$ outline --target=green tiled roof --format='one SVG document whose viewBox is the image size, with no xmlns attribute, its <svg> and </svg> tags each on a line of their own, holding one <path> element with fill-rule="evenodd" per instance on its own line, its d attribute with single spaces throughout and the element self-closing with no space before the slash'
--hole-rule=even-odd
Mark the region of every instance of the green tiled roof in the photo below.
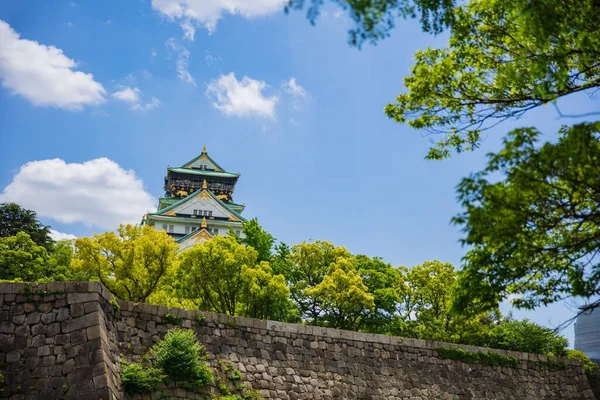
<svg viewBox="0 0 600 400">
<path fill-rule="evenodd" d="M 206 170 L 195 169 L 179 167 L 168 167 L 168 171 L 186 174 L 189 174 L 205 176 L 225 177 L 232 178 L 236 178 L 240 176 L 240 174 L 228 172 L 221 172 Z"/>
<path fill-rule="evenodd" d="M 246 221 L 247 220 L 243 217 L 226 203 L 224 202 L 208 189 L 199 189 L 188 196 L 178 201 L 163 209 L 161 209 L 155 213 L 151 213 L 151 215 L 159 215 L 170 210 L 181 204 L 183 204 L 190 200 L 203 191 L 205 191 L 215 200 L 221 205 L 242 221 Z"/>
<path fill-rule="evenodd" d="M 159 198 L 158 211 L 159 211 L 167 207 L 168 207 L 178 201 L 180 199 L 174 198 L 169 197 Z"/>
</svg>

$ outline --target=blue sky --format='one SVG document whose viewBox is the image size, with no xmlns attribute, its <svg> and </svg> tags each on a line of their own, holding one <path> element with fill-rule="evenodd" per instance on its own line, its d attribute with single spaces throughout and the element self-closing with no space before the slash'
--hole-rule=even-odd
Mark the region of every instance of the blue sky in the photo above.
<svg viewBox="0 0 600 400">
<path fill-rule="evenodd" d="M 199 154 L 205 142 L 210 155 L 226 169 L 242 173 L 233 199 L 247 205 L 244 216 L 257 217 L 263 226 L 281 240 L 291 244 L 310 239 L 329 240 L 356 253 L 382 257 L 394 265 L 412 266 L 434 258 L 458 265 L 464 252 L 458 241 L 461 232 L 448 222 L 459 210 L 454 189 L 460 178 L 484 166 L 486 152 L 498 150 L 502 134 L 514 126 L 533 125 L 552 136 L 558 126 L 575 120 L 558 120 L 553 108 L 537 109 L 518 121 L 506 122 L 487 134 L 480 150 L 439 162 L 423 160 L 431 141 L 421 133 L 389 121 L 382 108 L 404 89 L 402 81 L 412 64 L 414 51 L 430 46 L 444 46 L 444 38 L 422 34 L 416 21 L 400 21 L 391 38 L 358 50 L 347 45 L 348 16 L 329 6 L 313 28 L 300 11 L 286 15 L 279 10 L 282 0 L 232 1 L 237 11 L 221 6 L 222 0 L 195 3 L 191 0 L 73 1 L 0 1 L 0 109 L 0 133 L 2 137 L 0 168 L 1 201 L 14 200 L 37 211 L 43 221 L 59 232 L 81 236 L 114 228 L 118 222 L 137 221 L 161 194 L 166 165 L 179 165 Z M 545 325 L 558 324 L 571 315 L 562 304 L 532 313 L 516 312 Z M 597 106 L 583 94 L 561 101 L 562 113 L 592 111 Z M 572 340 L 572 327 L 564 332 Z"/>
</svg>

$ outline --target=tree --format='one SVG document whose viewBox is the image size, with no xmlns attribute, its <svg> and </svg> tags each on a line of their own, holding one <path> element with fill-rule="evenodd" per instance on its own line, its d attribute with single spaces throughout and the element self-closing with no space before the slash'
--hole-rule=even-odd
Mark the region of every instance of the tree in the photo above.
<svg viewBox="0 0 600 400">
<path fill-rule="evenodd" d="M 18 280 L 28 282 L 34 282 L 45 276 L 48 255 L 46 249 L 42 246 L 34 242 L 26 232 L 19 232 L 15 236 L 5 237 L 0 237 L 0 279 L 9 280 Z"/>
<path fill-rule="evenodd" d="M 526 319 L 522 320 L 516 320 L 509 316 L 500 321 L 491 331 L 488 336 L 488 341 L 485 345 L 493 348 L 517 351 L 540 354 L 544 354 L 565 357 L 567 353 L 568 340 L 552 329 L 538 325 Z"/>
<path fill-rule="evenodd" d="M 442 139 L 429 151 L 428 158 L 440 159 L 449 156 L 452 150 L 460 151 L 476 148 L 479 144 L 482 131 L 510 118 L 517 118 L 532 109 L 550 103 L 570 94 L 584 91 L 592 94 L 600 85 L 600 11 L 599 0 L 564 1 L 548 0 L 470 0 L 464 3 L 441 0 L 390 0 L 338 0 L 338 4 L 350 10 L 350 14 L 357 23 L 357 28 L 351 31 L 351 43 L 359 44 L 365 39 L 375 41 L 385 37 L 398 17 L 415 16 L 419 10 L 424 31 L 437 32 L 447 27 L 451 30 L 447 48 L 430 48 L 418 52 L 410 75 L 404 81 L 407 91 L 399 95 L 394 103 L 388 105 L 385 110 L 388 117 L 415 128 L 442 135 Z M 314 20 L 323 1 L 313 0 L 308 16 Z M 304 1 L 291 0 L 291 4 L 301 8 Z"/>
<path fill-rule="evenodd" d="M 307 290 L 316 286 L 322 282 L 324 277 L 329 271 L 332 264 L 340 257 L 345 258 L 352 256 L 344 247 L 337 247 L 329 242 L 317 240 L 318 241 L 298 244 L 291 247 L 291 251 L 288 257 L 287 273 L 286 278 L 290 288 L 290 293 L 292 300 L 299 310 L 304 320 L 308 320 L 313 324 L 317 324 L 323 312 L 321 308 L 320 301 L 306 292 Z"/>
<path fill-rule="evenodd" d="M 400 296 L 398 291 L 398 287 L 401 281 L 401 274 L 399 270 L 377 257 L 371 258 L 364 255 L 356 255 L 354 261 L 358 273 L 374 299 L 374 306 L 364 317 L 362 321 L 361 330 L 376 333 L 389 333 L 392 327 L 394 320 L 394 314 L 400 301 Z"/>
<path fill-rule="evenodd" d="M 289 292 L 285 283 L 285 278 L 281 275 L 273 275 L 268 262 L 257 262 L 258 254 L 254 248 L 239 243 L 232 237 L 216 237 L 209 241 L 195 246 L 183 252 L 175 280 L 175 290 L 180 298 L 190 300 L 198 309 L 232 315 L 236 315 L 260 318 L 269 318 L 287 307 L 286 303 Z"/>
<path fill-rule="evenodd" d="M 255 218 L 243 223 L 243 230 L 244 236 L 241 240 L 241 242 L 254 248 L 258 254 L 258 262 L 271 260 L 271 254 L 275 239 L 272 235 L 265 231 L 259 223 L 257 219 Z"/>
<path fill-rule="evenodd" d="M 330 265 L 330 271 L 325 275 L 320 283 L 305 290 L 305 294 L 319 304 L 319 308 L 322 312 L 321 321 L 324 325 L 340 329 L 359 330 L 366 316 L 375 306 L 373 295 L 369 293 L 368 287 L 363 282 L 361 277 L 357 271 L 354 258 L 340 258 Z"/>
<path fill-rule="evenodd" d="M 74 264 L 75 271 L 87 272 L 91 274 L 110 290 L 114 295 L 121 299 L 136 302 L 143 302 L 156 291 L 159 290 L 172 270 L 178 247 L 173 238 L 168 235 L 163 231 L 159 231 L 149 226 L 120 225 L 118 233 L 110 232 L 95 235 L 91 238 L 78 238 L 75 243 L 76 249 Z"/>
<path fill-rule="evenodd" d="M 21 207 L 15 203 L 0 203 L 0 237 L 8 237 L 17 235 L 20 232 L 26 233 L 35 243 L 49 250 L 54 242 L 50 236 L 50 228 L 40 223 L 35 212 Z"/>
<path fill-rule="evenodd" d="M 416 0 L 412 1 L 404 0 L 333 0 L 338 6 L 348 11 L 357 26 L 349 31 L 349 41 L 351 45 L 360 47 L 366 41 L 374 44 L 388 36 L 390 31 L 394 28 L 397 19 L 404 18 L 414 18 L 419 14 L 422 27 L 425 32 L 439 33 L 453 21 L 454 0 Z M 293 9 L 301 9 L 308 3 L 307 17 L 313 25 L 320 14 L 320 8 L 323 4 L 324 0 L 289 0 L 286 11 Z"/>
<path fill-rule="evenodd" d="M 465 257 L 454 302 L 454 309 L 459 312 L 480 311 L 494 308 L 503 300 L 511 296 L 513 305 L 522 308 L 531 308 L 552 303 L 571 296 L 591 297 L 600 295 L 600 264 L 597 255 L 600 250 L 600 176 L 598 166 L 600 158 L 600 123 L 591 123 L 561 129 L 557 143 L 547 143 L 540 147 L 535 146 L 540 133 L 532 128 L 517 129 L 510 133 L 501 151 L 490 155 L 485 169 L 462 180 L 458 187 L 458 196 L 464 210 L 452 220 L 462 227 L 466 236 L 462 242 L 470 247 Z"/>
</svg>

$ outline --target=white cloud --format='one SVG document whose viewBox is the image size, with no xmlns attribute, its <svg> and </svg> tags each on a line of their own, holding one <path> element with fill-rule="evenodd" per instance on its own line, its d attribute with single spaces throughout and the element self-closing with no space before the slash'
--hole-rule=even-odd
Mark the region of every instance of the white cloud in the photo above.
<svg viewBox="0 0 600 400">
<path fill-rule="evenodd" d="M 92 74 L 74 70 L 77 66 L 76 62 L 64 55 L 62 50 L 52 46 L 46 46 L 34 41 L 23 39 L 5 22 L 0 19 L 0 79 L 4 87 L 22 96 L 37 106 L 53 106 L 64 109 L 75 110 L 81 109 L 85 105 L 91 105 L 101 103 L 105 100 L 104 96 L 106 92 L 102 85 L 94 80 Z"/>
<path fill-rule="evenodd" d="M 138 103 L 140 99 L 140 95 L 141 91 L 137 87 L 133 88 L 129 87 L 125 87 L 125 88 L 112 94 L 111 96 L 117 99 L 125 102 L 134 103 Z"/>
<path fill-rule="evenodd" d="M 190 56 L 190 52 L 186 47 L 182 46 L 176 44 L 174 38 L 170 38 L 165 44 L 167 48 L 172 50 L 178 53 L 176 67 L 177 72 L 180 79 L 196 87 L 196 81 L 191 75 L 188 70 L 188 61 Z"/>
<path fill-rule="evenodd" d="M 274 119 L 276 115 L 275 107 L 278 101 L 278 96 L 266 96 L 263 92 L 268 86 L 265 82 L 252 79 L 246 76 L 239 82 L 233 72 L 226 75 L 222 75 L 217 79 L 209 83 L 206 94 L 214 100 L 213 106 L 227 116 L 231 116 L 246 117 L 251 116 L 264 117 Z"/>
<path fill-rule="evenodd" d="M 136 87 L 134 88 L 130 87 L 126 87 L 121 90 L 114 93 L 111 96 L 117 99 L 131 104 L 131 110 L 137 110 L 148 111 L 157 108 L 161 103 L 159 99 L 153 96 L 149 103 L 145 104 L 140 104 L 141 96 L 141 91 Z"/>
<path fill-rule="evenodd" d="M 333 13 L 333 17 L 337 19 L 338 19 L 342 18 L 344 14 L 342 10 L 337 10 Z"/>
<path fill-rule="evenodd" d="M 292 77 L 287 81 L 283 81 L 282 86 L 283 90 L 289 94 L 291 94 L 294 98 L 307 99 L 309 96 L 307 91 L 301 86 L 297 83 L 296 78 Z"/>
<path fill-rule="evenodd" d="M 159 99 L 155 97 L 152 97 L 151 101 L 148 103 L 143 105 L 141 104 L 134 104 L 131 108 L 135 110 L 148 111 L 154 109 L 160 106 L 161 103 Z"/>
<path fill-rule="evenodd" d="M 298 110 L 302 109 L 303 103 L 310 100 L 311 98 L 309 94 L 302 86 L 297 83 L 296 78 L 292 77 L 288 81 L 284 81 L 281 86 L 283 91 L 288 94 L 292 96 L 293 106 L 294 109 Z"/>
<path fill-rule="evenodd" d="M 143 183 L 134 172 L 125 170 L 113 161 L 106 158 L 100 158 L 81 163 L 67 163 L 61 159 L 33 161 L 22 166 L 11 182 L 0 196 L 0 202 L 15 202 L 26 208 L 34 210 L 41 216 L 66 224 L 81 223 L 89 227 L 93 226 L 108 229 L 114 229 L 121 223 L 136 223 L 140 221 L 143 214 L 152 209 L 157 201 L 144 190 Z"/>
<path fill-rule="evenodd" d="M 50 229 L 50 236 L 54 241 L 67 240 L 72 240 L 77 239 L 77 236 L 76 236 L 72 234 L 60 232 L 52 229 Z"/>
<path fill-rule="evenodd" d="M 157 11 L 166 16 L 171 20 L 178 22 L 184 31 L 184 38 L 194 41 L 195 26 L 204 26 L 211 34 L 215 29 L 219 19 L 225 14 L 229 14 L 233 15 L 238 14 L 245 18 L 249 19 L 269 15 L 283 10 L 283 8 L 288 2 L 288 0 L 152 0 L 152 8 Z"/>
</svg>

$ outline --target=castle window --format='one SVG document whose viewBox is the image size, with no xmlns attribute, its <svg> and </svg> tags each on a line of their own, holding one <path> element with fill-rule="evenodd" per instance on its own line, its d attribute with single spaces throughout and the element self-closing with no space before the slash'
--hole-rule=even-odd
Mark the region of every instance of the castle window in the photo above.
<svg viewBox="0 0 600 400">
<path fill-rule="evenodd" d="M 218 235 L 219 231 L 217 228 L 214 228 L 213 231 L 213 235 Z"/>
<path fill-rule="evenodd" d="M 165 224 L 163 224 L 162 227 L 163 230 L 166 231 L 167 231 L 168 226 Z"/>
<path fill-rule="evenodd" d="M 190 232 L 190 226 L 185 226 L 185 234 L 189 234 Z"/>
<path fill-rule="evenodd" d="M 169 225 L 169 231 L 171 234 L 174 230 L 174 225 Z"/>
<path fill-rule="evenodd" d="M 238 237 L 242 234 L 241 233 L 240 230 L 236 230 L 235 232 Z"/>
<path fill-rule="evenodd" d="M 212 216 L 212 211 L 208 211 L 209 216 Z"/>
</svg>

